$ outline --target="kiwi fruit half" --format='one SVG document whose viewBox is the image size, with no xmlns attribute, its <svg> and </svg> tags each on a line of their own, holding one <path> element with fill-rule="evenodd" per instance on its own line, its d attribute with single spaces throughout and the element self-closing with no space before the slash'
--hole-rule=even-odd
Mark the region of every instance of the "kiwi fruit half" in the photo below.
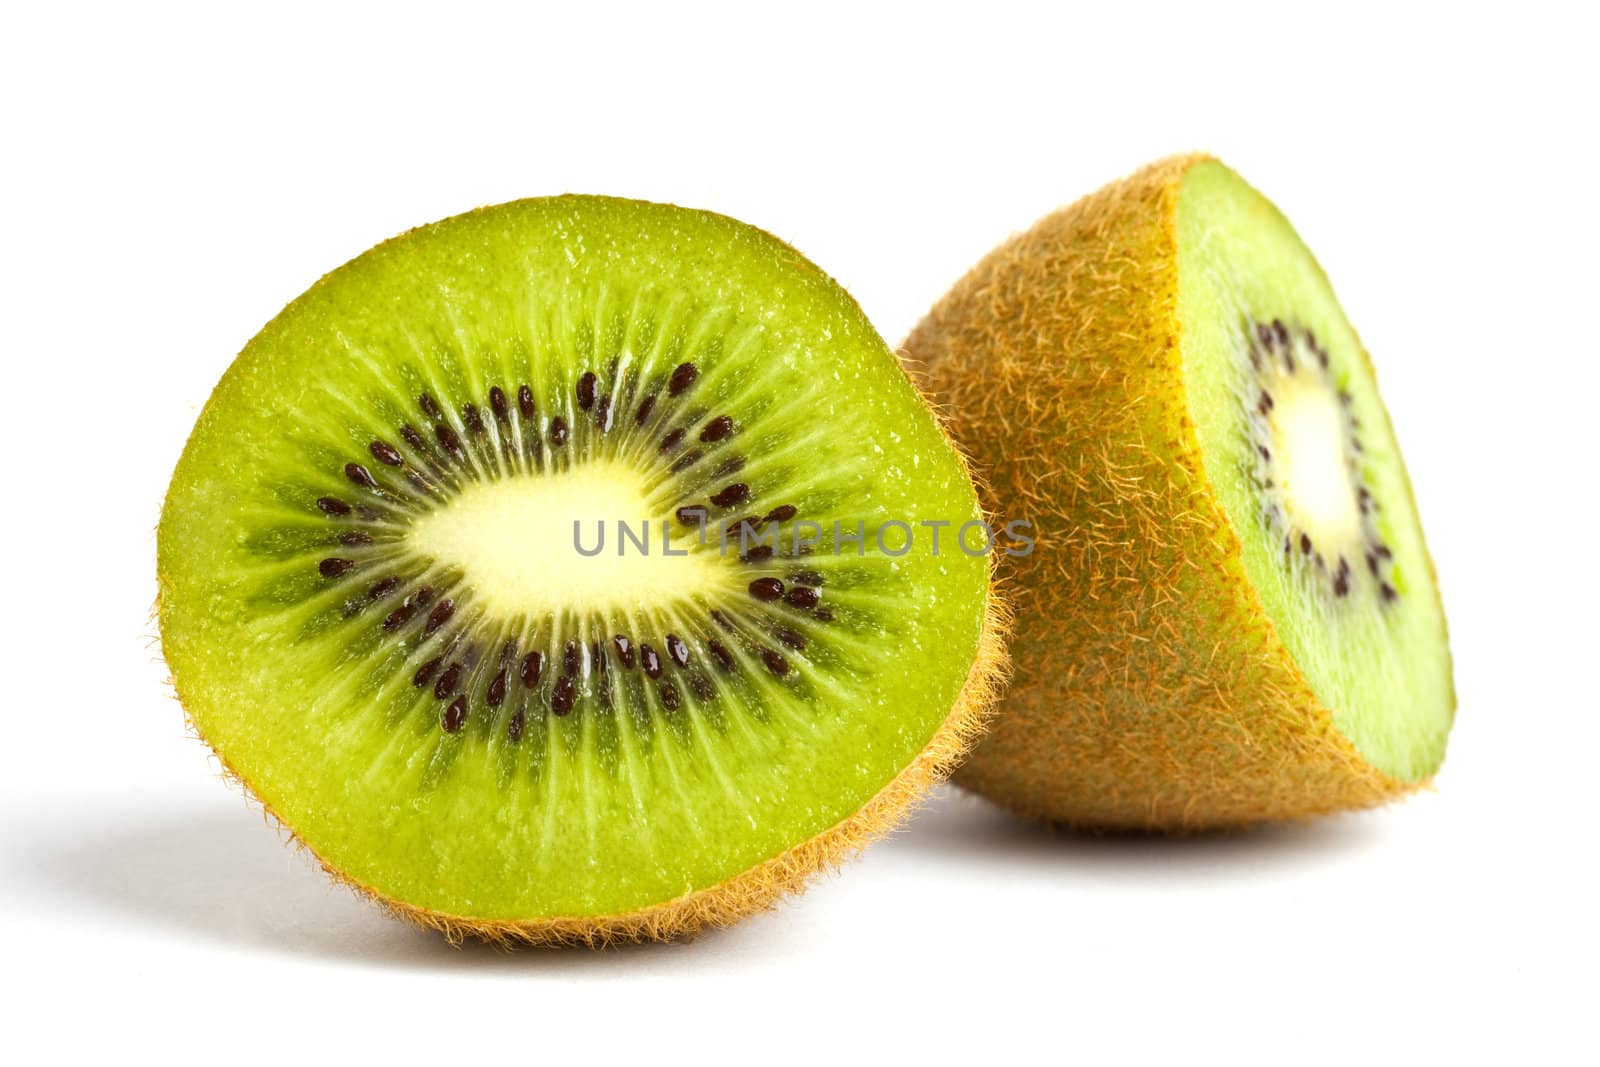
<svg viewBox="0 0 1600 1067">
<path fill-rule="evenodd" d="M 988 479 L 989 506 L 1006 518 L 1033 522 L 1034 552 L 998 560 L 1019 623 L 1011 647 L 1015 679 L 992 728 L 957 780 L 1026 815 L 1096 828 L 1221 827 L 1372 805 L 1425 783 L 1442 762 L 1455 705 L 1445 619 L 1410 486 L 1368 357 L 1313 257 L 1277 209 L 1223 163 L 1201 155 L 1160 161 L 1043 220 L 988 255 L 931 311 L 905 344 L 913 371 L 949 414 L 951 430 Z"/>
<path fill-rule="evenodd" d="M 221 762 L 336 876 L 450 937 L 597 942 L 670 936 L 756 911 L 884 830 L 955 760 L 980 724 L 999 655 L 987 556 L 946 539 L 936 550 L 920 522 L 977 523 L 982 517 L 966 467 L 889 349 L 843 290 L 791 247 L 720 215 L 634 201 L 567 196 L 490 207 L 414 230 L 334 270 L 279 314 L 242 350 L 203 409 L 169 486 L 158 534 L 160 635 L 180 701 Z"/>
</svg>

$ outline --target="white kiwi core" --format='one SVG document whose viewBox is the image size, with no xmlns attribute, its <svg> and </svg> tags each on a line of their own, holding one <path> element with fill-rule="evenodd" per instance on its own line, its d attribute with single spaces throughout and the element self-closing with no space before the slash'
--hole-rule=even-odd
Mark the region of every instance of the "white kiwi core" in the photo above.
<svg viewBox="0 0 1600 1067">
<path fill-rule="evenodd" d="M 1321 385 L 1308 387 L 1285 376 L 1274 394 L 1278 401 L 1269 422 L 1282 482 L 1284 506 L 1293 525 L 1322 532 L 1331 542 L 1341 545 L 1358 543 L 1361 537 L 1361 514 L 1350 475 L 1349 448 L 1344 431 L 1346 416 L 1334 393 Z"/>
<path fill-rule="evenodd" d="M 442 566 L 460 569 L 486 611 L 506 619 L 556 614 L 577 605 L 592 611 L 620 614 L 669 603 L 727 583 L 729 571 L 715 551 L 701 551 L 695 527 L 675 526 L 670 515 L 657 514 L 642 479 L 629 466 L 613 462 L 596 462 L 564 471 L 470 483 L 443 505 L 414 523 L 407 535 L 412 550 Z"/>
</svg>

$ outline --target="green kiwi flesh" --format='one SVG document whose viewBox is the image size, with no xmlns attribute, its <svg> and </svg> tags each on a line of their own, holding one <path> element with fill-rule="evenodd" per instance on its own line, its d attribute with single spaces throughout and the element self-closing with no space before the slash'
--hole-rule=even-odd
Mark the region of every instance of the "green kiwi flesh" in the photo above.
<svg viewBox="0 0 1600 1067">
<path fill-rule="evenodd" d="M 953 539 L 980 511 L 962 463 L 882 340 L 843 290 L 788 246 L 749 226 L 713 214 L 616 199 L 560 196 L 484 209 L 408 232 L 330 273 L 267 325 L 230 367 L 201 414 L 171 482 L 159 529 L 160 629 L 176 689 L 194 726 L 221 758 L 330 870 L 405 910 L 488 931 L 627 915 L 717 887 L 850 819 L 902 773 L 963 703 L 989 608 L 987 560 Z M 921 520 L 950 523 L 936 553 Z"/>
<path fill-rule="evenodd" d="M 1207 476 L 1240 539 L 1245 572 L 1274 628 L 1341 733 L 1377 768 L 1405 782 L 1431 776 L 1443 759 L 1455 704 L 1443 609 L 1401 456 L 1366 353 L 1317 264 L 1282 214 L 1225 165 L 1207 160 L 1187 169 L 1176 210 L 1178 309 L 1185 388 Z"/>
</svg>

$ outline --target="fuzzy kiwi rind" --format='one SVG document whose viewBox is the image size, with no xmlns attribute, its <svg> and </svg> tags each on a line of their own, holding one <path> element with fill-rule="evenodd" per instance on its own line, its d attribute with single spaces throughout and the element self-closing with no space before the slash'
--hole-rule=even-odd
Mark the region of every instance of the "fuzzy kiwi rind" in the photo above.
<svg viewBox="0 0 1600 1067">
<path fill-rule="evenodd" d="M 956 439 L 980 467 L 987 509 L 1035 522 L 1034 554 L 999 562 L 1019 625 L 1010 645 L 1013 679 L 989 732 L 955 776 L 957 782 L 1028 818 L 1093 829 L 1173 831 L 1231 827 L 1375 806 L 1429 784 L 1432 772 L 1396 775 L 1379 767 L 1342 733 L 1270 619 L 1243 566 L 1241 534 L 1218 502 L 1185 398 L 1179 307 L 1177 210 L 1185 175 L 1211 157 L 1190 155 L 1161 160 L 1051 216 L 991 252 L 938 303 L 905 341 L 902 353 L 917 382 L 940 406 Z M 1423 572 L 1410 594 L 1438 603 L 1437 583 L 1425 545 L 1418 545 Z M 1416 512 L 1402 463 L 1395 495 Z M 1371 361 L 1359 341 L 1350 355 L 1371 376 Z M 1448 675 L 1443 698 L 1455 708 Z"/>
<path fill-rule="evenodd" d="M 988 584 L 989 563 L 983 564 L 983 602 L 974 604 L 972 658 L 960 660 L 965 679 L 939 719 L 930 721 L 920 749 L 909 750 L 895 773 L 846 816 L 720 881 L 674 896 L 664 895 L 634 907 L 590 914 L 563 912 L 486 916 L 459 909 L 433 907 L 405 894 L 392 893 L 354 872 L 302 827 L 303 812 L 285 811 L 285 775 L 228 735 L 219 740 L 216 680 L 228 672 L 229 653 L 195 659 L 197 603 L 204 599 L 228 617 L 242 610 L 243 600 L 195 582 L 194 553 L 213 541 L 240 546 L 252 538 L 207 534 L 204 522 L 195 520 L 196 505 L 226 498 L 206 465 L 222 455 L 248 476 L 249 453 L 220 447 L 243 394 L 248 422 L 240 444 L 257 434 L 278 432 L 265 407 L 261 366 L 241 356 L 206 405 L 169 494 L 158 539 L 160 555 L 158 616 L 163 646 L 173 667 L 173 683 L 193 729 L 216 750 L 227 775 L 241 783 L 333 876 L 382 903 L 396 915 L 441 931 L 453 940 L 466 936 L 504 942 L 605 944 L 613 941 L 669 938 L 707 926 L 725 925 L 764 907 L 838 863 L 901 819 L 929 786 L 946 775 L 981 727 L 1003 670 L 1003 610 Z M 774 291 L 826 309 L 825 320 L 869 361 L 880 359 L 870 351 L 875 345 L 887 374 L 879 383 L 886 396 L 916 397 L 915 390 L 854 304 L 832 281 L 779 240 L 716 215 L 598 198 L 566 197 L 528 208 L 575 219 L 621 217 L 625 230 L 613 230 L 611 239 L 629 240 L 620 233 L 634 225 L 669 230 L 673 244 L 669 253 L 694 257 L 695 270 L 751 247 L 769 270 L 783 278 Z M 520 205 L 503 205 L 402 236 L 333 273 L 303 298 L 313 309 L 312 340 L 332 309 L 351 299 L 339 286 L 340 274 L 410 255 L 418 235 L 437 228 L 478 227 L 491 241 L 501 219 L 516 221 Z M 915 435 L 922 445 L 949 451 L 948 485 L 963 485 L 974 512 L 977 508 L 965 462 L 935 417 L 918 398 L 913 405 L 930 424 Z M 276 564 L 303 551 L 296 537 L 253 539 Z M 292 320 L 293 305 L 262 334 L 294 337 L 295 350 L 307 349 Z M 272 594 L 274 598 L 298 596 L 302 585 L 316 585 L 314 574 Z M 478 245 L 462 244 L 465 267 L 478 271 Z M 609 254 L 611 246 L 601 239 L 586 248 L 579 239 L 578 251 Z M 274 507 L 306 493 L 273 489 Z M 367 319 L 387 314 L 381 303 L 360 313 Z M 196 496 L 196 482 L 212 482 L 204 495 Z M 259 768 L 272 769 L 275 781 L 263 781 Z M 174 618 L 181 613 L 189 622 L 175 631 Z M 303 385 L 308 394 L 316 389 L 315 377 Z M 301 638 L 327 630 L 303 629 Z M 231 392 L 232 399 L 225 406 L 218 399 Z"/>
</svg>

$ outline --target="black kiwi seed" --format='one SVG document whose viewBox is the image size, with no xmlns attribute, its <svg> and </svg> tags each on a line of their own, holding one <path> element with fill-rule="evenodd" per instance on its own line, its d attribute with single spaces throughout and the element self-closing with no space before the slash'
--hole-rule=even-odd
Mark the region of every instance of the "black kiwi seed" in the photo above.
<svg viewBox="0 0 1600 1067">
<path fill-rule="evenodd" d="M 728 476 L 743 470 L 745 466 L 745 460 L 743 456 L 735 455 L 729 457 L 720 463 L 716 469 L 715 474 L 719 477 Z"/>
<path fill-rule="evenodd" d="M 400 467 L 404 461 L 402 455 L 391 445 L 380 439 L 375 439 L 369 445 L 369 452 L 380 462 L 388 466 Z"/>
<path fill-rule="evenodd" d="M 1342 597 L 1348 594 L 1350 587 L 1350 569 L 1347 560 L 1341 556 L 1334 580 L 1334 591 L 1336 596 Z"/>
<path fill-rule="evenodd" d="M 519 742 L 524 732 L 526 723 L 526 711 L 519 708 L 510 719 L 507 730 L 507 739 L 514 744 Z"/>
<path fill-rule="evenodd" d="M 761 657 L 764 663 L 772 674 L 778 677 L 784 677 L 789 671 L 789 665 L 786 659 L 775 650 L 764 647 L 761 651 Z"/>
<path fill-rule="evenodd" d="M 680 443 L 685 435 L 686 431 L 681 427 L 671 431 L 662 438 L 658 449 L 663 452 L 670 451 Z"/>
<path fill-rule="evenodd" d="M 1299 545 L 1303 555 L 1309 555 L 1312 547 L 1312 542 L 1307 534 L 1301 533 L 1299 540 Z"/>
<path fill-rule="evenodd" d="M 648 642 L 639 644 L 639 654 L 642 667 L 646 674 L 652 679 L 658 678 L 662 672 L 662 663 L 658 653 Z"/>
<path fill-rule="evenodd" d="M 465 695 L 457 698 L 448 705 L 442 717 L 442 726 L 445 731 L 451 733 L 459 732 L 465 723 L 467 716 L 467 708 Z"/>
<path fill-rule="evenodd" d="M 690 686 L 697 699 L 703 702 L 712 700 L 715 696 L 715 689 L 707 678 L 703 675 L 697 673 L 690 675 Z"/>
<path fill-rule="evenodd" d="M 795 505 L 784 504 L 773 509 L 766 515 L 766 521 L 773 522 L 786 522 L 798 515 L 798 509 Z"/>
<path fill-rule="evenodd" d="M 454 614 L 455 606 L 452 599 L 446 598 L 439 602 L 430 613 L 424 628 L 425 635 L 431 635 L 447 622 Z"/>
<path fill-rule="evenodd" d="M 503 423 L 509 420 L 509 404 L 507 396 L 501 387 L 495 385 L 490 388 L 488 395 L 490 408 L 496 420 Z"/>
<path fill-rule="evenodd" d="M 537 685 L 542 674 L 545 656 L 541 652 L 533 651 L 524 657 L 520 666 L 520 677 L 525 687 L 533 690 Z"/>
<path fill-rule="evenodd" d="M 517 400 L 519 413 L 524 420 L 531 420 L 535 414 L 535 407 L 533 394 L 529 385 L 523 384 L 518 387 Z"/>
<path fill-rule="evenodd" d="M 390 576 L 376 583 L 368 593 L 368 601 L 376 601 L 386 597 L 401 585 L 401 578 L 394 576 Z"/>
<path fill-rule="evenodd" d="M 418 430 L 407 423 L 401 427 L 400 433 L 402 438 L 418 452 L 427 453 L 428 449 L 426 441 Z"/>
<path fill-rule="evenodd" d="M 475 405 L 468 403 L 463 405 L 462 413 L 463 423 L 469 433 L 475 436 L 480 435 L 485 431 L 485 425 L 482 420 L 479 410 Z"/>
<path fill-rule="evenodd" d="M 1389 583 L 1385 582 L 1380 585 L 1380 592 L 1382 599 L 1386 602 L 1391 602 L 1397 599 L 1398 593 Z"/>
<path fill-rule="evenodd" d="M 675 515 L 680 523 L 687 526 L 699 525 L 705 521 L 707 510 L 704 506 L 696 505 L 687 505 L 677 509 Z"/>
<path fill-rule="evenodd" d="M 814 608 L 818 604 L 820 596 L 816 589 L 805 586 L 795 586 L 788 591 L 785 597 L 786 602 L 795 607 L 808 610 Z"/>
<path fill-rule="evenodd" d="M 443 662 L 442 656 L 430 660 L 421 665 L 413 675 L 413 684 L 417 689 L 425 688 L 433 678 Z"/>
<path fill-rule="evenodd" d="M 680 669 L 687 667 L 689 660 L 689 654 L 687 646 L 680 638 L 673 634 L 667 634 L 665 640 L 665 645 L 668 656 Z"/>
<path fill-rule="evenodd" d="M 371 544 L 373 540 L 370 534 L 357 530 L 346 530 L 339 534 L 337 540 L 345 546 L 361 546 Z"/>
<path fill-rule="evenodd" d="M 435 436 L 441 447 L 459 459 L 465 456 L 464 446 L 459 436 L 453 429 L 443 422 L 435 426 Z"/>
<path fill-rule="evenodd" d="M 613 643 L 620 661 L 626 669 L 633 667 L 635 663 L 635 654 L 631 640 L 626 635 L 618 634 L 613 638 Z"/>
<path fill-rule="evenodd" d="M 802 635 L 791 629 L 779 627 L 773 631 L 774 636 L 783 644 L 795 650 L 805 649 L 806 643 Z"/>
<path fill-rule="evenodd" d="M 827 622 L 833 621 L 834 617 L 833 613 L 829 608 L 821 607 L 814 612 L 814 616 L 818 621 Z"/>
<path fill-rule="evenodd" d="M 611 412 L 612 398 L 608 395 L 599 398 L 595 411 L 595 421 L 601 432 L 608 432 L 612 425 Z"/>
<path fill-rule="evenodd" d="M 428 393 L 419 394 L 418 403 L 423 413 L 435 421 L 441 417 L 442 411 L 433 397 Z"/>
<path fill-rule="evenodd" d="M 450 664 L 439 677 L 434 686 L 435 697 L 439 699 L 446 699 L 455 693 L 460 681 L 463 669 L 459 661 Z"/>
<path fill-rule="evenodd" d="M 319 562 L 319 571 L 324 578 L 337 578 L 349 572 L 355 565 L 354 561 L 342 558 L 325 558 Z"/>
<path fill-rule="evenodd" d="M 653 393 L 646 396 L 641 402 L 635 414 L 635 421 L 636 425 L 642 426 L 648 419 L 656 403 L 656 394 Z"/>
<path fill-rule="evenodd" d="M 1273 344 L 1274 340 L 1274 335 L 1272 329 L 1267 324 L 1261 323 L 1257 323 L 1255 328 L 1258 341 L 1263 345 L 1270 348 Z"/>
<path fill-rule="evenodd" d="M 731 622 L 723 612 L 719 609 L 713 609 L 710 614 L 719 627 L 729 632 L 733 632 L 734 628 Z"/>
<path fill-rule="evenodd" d="M 382 625 L 384 630 L 392 631 L 406 624 L 416 615 L 419 606 L 409 598 L 391 612 L 385 619 Z"/>
<path fill-rule="evenodd" d="M 676 367 L 670 377 L 668 385 L 669 396 L 677 396 L 690 386 L 698 378 L 698 369 L 692 362 L 685 362 Z"/>
<path fill-rule="evenodd" d="M 578 674 L 582 664 L 582 655 L 578 644 L 573 641 L 567 641 L 564 647 L 562 664 L 564 673 L 569 676 Z"/>
<path fill-rule="evenodd" d="M 342 516 L 349 515 L 352 510 L 351 506 L 338 498 L 327 496 L 319 498 L 316 502 L 319 509 L 331 516 Z"/>
<path fill-rule="evenodd" d="M 680 705 L 680 698 L 676 686 L 669 680 L 660 685 L 660 694 L 663 706 L 668 710 L 676 710 Z"/>
<path fill-rule="evenodd" d="M 671 473 L 680 473 L 697 463 L 704 455 L 698 450 L 691 450 L 678 458 L 670 467 Z"/>
<path fill-rule="evenodd" d="M 782 581 L 773 577 L 762 577 L 749 582 L 748 591 L 759 600 L 766 601 L 775 601 L 784 594 L 784 587 Z"/>
<path fill-rule="evenodd" d="M 564 419 L 560 416 L 556 416 L 551 419 L 548 436 L 551 444 L 558 447 L 564 444 L 568 435 L 568 428 Z"/>
<path fill-rule="evenodd" d="M 578 405 L 581 410 L 587 411 L 591 409 L 595 402 L 596 396 L 596 375 L 592 372 L 586 372 L 579 378 L 576 389 L 576 394 Z"/>
<path fill-rule="evenodd" d="M 796 583 L 807 586 L 820 587 L 824 585 L 824 576 L 820 573 L 809 569 L 795 573 L 791 579 Z"/>
<path fill-rule="evenodd" d="M 507 673 L 503 670 L 496 674 L 488 686 L 485 697 L 487 705 L 492 708 L 499 707 L 505 698 L 507 686 Z"/>
<path fill-rule="evenodd" d="M 734 424 L 732 417 L 725 414 L 714 419 L 707 423 L 700 433 L 699 438 L 702 442 L 711 443 L 720 441 L 733 434 Z"/>
<path fill-rule="evenodd" d="M 741 556 L 741 560 L 747 563 L 769 561 L 775 552 L 770 545 L 759 545 L 753 547 Z"/>
<path fill-rule="evenodd" d="M 749 487 L 746 483 L 738 482 L 729 485 L 711 497 L 712 503 L 721 508 L 733 507 L 748 500 L 751 494 Z"/>
<path fill-rule="evenodd" d="M 1379 561 L 1375 554 L 1369 552 L 1365 554 L 1365 561 L 1372 576 L 1376 577 L 1379 572 Z"/>
<path fill-rule="evenodd" d="M 1374 549 L 1379 559 L 1388 560 L 1392 559 L 1392 552 L 1388 546 L 1383 544 L 1377 544 Z"/>
<path fill-rule="evenodd" d="M 553 689 L 551 699 L 551 709 L 556 716 L 564 716 L 571 712 L 576 698 L 576 689 L 571 675 L 560 677 Z"/>
<path fill-rule="evenodd" d="M 376 489 L 379 485 L 368 469 L 361 465 L 353 462 L 345 464 L 344 471 L 348 479 L 355 484 L 367 489 Z"/>
<path fill-rule="evenodd" d="M 1274 319 L 1271 324 L 1271 328 L 1277 342 L 1282 345 L 1287 345 L 1289 338 L 1289 333 L 1285 325 L 1279 319 Z"/>
<path fill-rule="evenodd" d="M 724 671 L 732 671 L 735 666 L 734 658 L 728 649 L 717 640 L 712 639 L 707 642 L 707 648 Z"/>
</svg>

